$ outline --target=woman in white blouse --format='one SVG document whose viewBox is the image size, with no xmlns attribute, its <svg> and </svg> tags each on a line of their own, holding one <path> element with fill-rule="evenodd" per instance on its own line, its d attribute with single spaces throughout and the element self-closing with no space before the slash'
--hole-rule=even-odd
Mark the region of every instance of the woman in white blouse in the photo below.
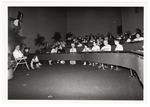
<svg viewBox="0 0 150 107">
<path fill-rule="evenodd" d="M 105 40 L 103 41 L 104 45 L 101 49 L 101 51 L 111 51 L 111 45 L 108 44 L 108 40 Z"/>
<path fill-rule="evenodd" d="M 78 52 L 77 51 L 75 47 L 75 44 L 73 42 L 71 45 L 70 53 Z M 76 64 L 76 61 L 70 61 L 71 66 L 72 65 Z"/>
<path fill-rule="evenodd" d="M 140 41 L 144 40 L 144 38 L 140 36 L 139 32 L 138 34 L 137 32 L 136 37 L 133 41 Z"/>
</svg>

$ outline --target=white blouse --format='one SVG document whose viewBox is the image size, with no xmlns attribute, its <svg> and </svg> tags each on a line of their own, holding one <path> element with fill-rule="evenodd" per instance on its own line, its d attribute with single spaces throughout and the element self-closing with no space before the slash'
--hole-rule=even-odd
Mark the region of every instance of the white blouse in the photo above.
<svg viewBox="0 0 150 107">
<path fill-rule="evenodd" d="M 90 52 L 91 51 L 90 48 L 85 48 L 81 51 L 84 52 Z"/>
<path fill-rule="evenodd" d="M 145 39 L 142 37 L 138 37 L 140 38 L 136 38 L 132 41 L 141 41 Z"/>
<path fill-rule="evenodd" d="M 70 52 L 77 52 L 76 48 L 72 48 L 71 47 Z"/>
<path fill-rule="evenodd" d="M 111 51 L 111 45 L 105 45 L 107 46 L 103 46 L 101 49 L 101 51 Z"/>
<path fill-rule="evenodd" d="M 53 49 L 52 48 L 51 53 L 57 53 L 57 49 Z"/>
<path fill-rule="evenodd" d="M 19 50 L 15 50 L 13 53 L 14 58 L 19 59 L 17 58 L 22 58 L 23 57 L 23 53 Z"/>
<path fill-rule="evenodd" d="M 116 46 L 115 51 L 123 51 L 123 46 L 119 44 L 119 45 Z"/>
<path fill-rule="evenodd" d="M 100 51 L 100 47 L 97 45 L 92 47 L 92 51 L 97 52 L 95 51 Z"/>
</svg>

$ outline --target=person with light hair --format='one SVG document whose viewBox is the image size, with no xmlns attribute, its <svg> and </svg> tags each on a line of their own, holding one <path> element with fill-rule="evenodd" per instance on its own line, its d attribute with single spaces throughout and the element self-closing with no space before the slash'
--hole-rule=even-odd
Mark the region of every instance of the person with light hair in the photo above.
<svg viewBox="0 0 150 107">
<path fill-rule="evenodd" d="M 77 52 L 77 48 L 76 50 L 75 45 L 73 42 L 71 45 L 70 53 L 74 53 Z M 72 65 L 75 65 L 76 63 L 76 61 L 70 61 L 71 66 Z"/>
</svg>

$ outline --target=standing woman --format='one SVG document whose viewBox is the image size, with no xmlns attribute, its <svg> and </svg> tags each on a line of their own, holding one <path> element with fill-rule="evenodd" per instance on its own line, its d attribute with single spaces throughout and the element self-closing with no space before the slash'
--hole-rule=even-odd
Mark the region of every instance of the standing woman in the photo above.
<svg viewBox="0 0 150 107">
<path fill-rule="evenodd" d="M 71 45 L 70 53 L 78 52 L 77 51 L 75 47 L 75 44 L 73 42 Z M 76 64 L 76 61 L 70 61 L 71 66 L 72 65 Z"/>
</svg>

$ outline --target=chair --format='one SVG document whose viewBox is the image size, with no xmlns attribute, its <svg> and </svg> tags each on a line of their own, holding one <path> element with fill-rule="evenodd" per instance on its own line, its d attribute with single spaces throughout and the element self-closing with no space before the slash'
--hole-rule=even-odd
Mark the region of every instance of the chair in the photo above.
<svg viewBox="0 0 150 107">
<path fill-rule="evenodd" d="M 26 60 L 26 57 L 20 59 L 16 59 L 15 57 L 16 65 L 13 70 L 14 72 L 16 70 L 17 66 L 21 64 L 24 65 L 25 64 L 28 70 L 30 70 Z"/>
</svg>

